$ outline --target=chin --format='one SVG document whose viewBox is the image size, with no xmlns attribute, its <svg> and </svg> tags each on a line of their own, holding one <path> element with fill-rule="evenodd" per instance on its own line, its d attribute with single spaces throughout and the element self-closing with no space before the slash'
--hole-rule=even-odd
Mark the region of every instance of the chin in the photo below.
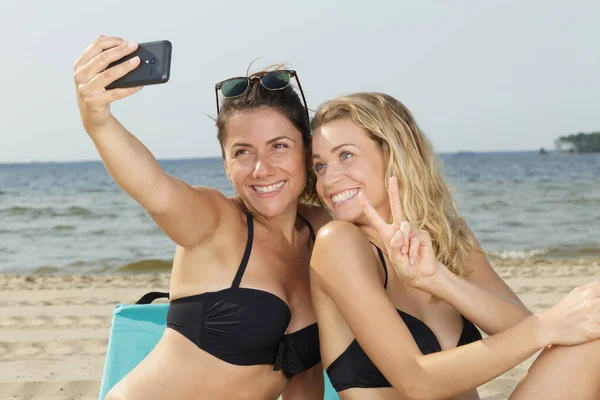
<svg viewBox="0 0 600 400">
<path fill-rule="evenodd" d="M 286 201 L 283 199 L 261 199 L 263 200 L 252 199 L 255 201 L 249 202 L 249 205 L 259 214 L 267 218 L 271 217 L 275 217 L 281 214 L 287 210 L 292 204 L 292 202 Z"/>
<path fill-rule="evenodd" d="M 345 206 L 346 207 L 341 207 L 337 209 L 334 207 L 333 212 L 334 219 L 347 222 L 354 223 L 358 221 L 362 217 L 363 213 L 362 209 L 357 209 L 353 207 L 349 207 Z"/>
</svg>

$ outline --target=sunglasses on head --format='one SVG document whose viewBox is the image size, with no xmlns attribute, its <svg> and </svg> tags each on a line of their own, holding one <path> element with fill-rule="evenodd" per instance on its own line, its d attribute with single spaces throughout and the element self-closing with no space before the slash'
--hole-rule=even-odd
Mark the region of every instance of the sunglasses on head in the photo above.
<svg viewBox="0 0 600 400">
<path fill-rule="evenodd" d="M 307 115 L 308 117 L 308 109 L 304 94 L 296 71 L 292 70 L 277 70 L 253 75 L 246 77 L 233 77 L 215 84 L 215 90 L 217 106 L 217 114 L 220 110 L 218 93 L 219 89 L 225 98 L 234 98 L 243 95 L 248 89 L 253 81 L 258 80 L 263 87 L 268 90 L 282 90 L 286 88 L 290 85 L 291 78 L 295 77 L 302 97 Z"/>
</svg>

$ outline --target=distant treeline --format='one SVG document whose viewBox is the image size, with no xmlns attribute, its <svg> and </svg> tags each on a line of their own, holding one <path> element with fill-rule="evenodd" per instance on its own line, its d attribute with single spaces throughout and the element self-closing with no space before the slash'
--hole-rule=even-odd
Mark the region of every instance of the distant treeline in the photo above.
<svg viewBox="0 0 600 400">
<path fill-rule="evenodd" d="M 566 150 L 581 153 L 600 152 L 600 132 L 593 132 L 591 133 L 581 133 L 564 136 L 559 137 L 555 142 L 555 147 L 560 151 Z"/>
</svg>

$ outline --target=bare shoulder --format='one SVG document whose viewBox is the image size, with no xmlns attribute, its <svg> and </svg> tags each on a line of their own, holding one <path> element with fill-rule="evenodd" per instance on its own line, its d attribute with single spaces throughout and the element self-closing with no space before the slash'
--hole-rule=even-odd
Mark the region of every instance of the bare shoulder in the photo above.
<svg viewBox="0 0 600 400">
<path fill-rule="evenodd" d="M 207 196 L 213 200 L 225 203 L 230 203 L 231 201 L 230 199 L 226 197 L 223 193 L 216 189 L 211 187 L 205 186 L 192 186 L 199 194 L 203 196 Z"/>
<path fill-rule="evenodd" d="M 334 220 L 329 222 L 319 230 L 311 258 L 311 272 L 317 277 L 321 277 L 331 285 L 336 286 L 340 285 L 345 286 L 352 282 L 358 284 L 362 281 L 374 279 L 379 281 L 379 274 L 376 265 L 377 261 L 370 246 L 367 236 L 354 224 L 342 221 Z"/>
<path fill-rule="evenodd" d="M 314 231 L 319 231 L 321 227 L 328 223 L 332 218 L 328 211 L 323 207 L 317 205 L 299 204 L 298 208 L 298 212 L 310 222 L 313 227 Z"/>
<path fill-rule="evenodd" d="M 220 209 L 218 210 L 227 214 L 235 210 L 241 213 L 241 210 L 237 204 L 236 197 L 227 197 L 220 191 L 214 188 L 205 186 L 193 186 L 193 187 L 199 195 L 204 198 L 208 198 L 212 202 Z"/>
<path fill-rule="evenodd" d="M 213 236 L 221 236 L 219 232 L 226 232 L 226 236 L 231 234 L 231 232 L 237 232 L 241 225 L 245 225 L 246 218 L 242 210 L 239 205 L 237 197 L 227 197 L 221 192 L 215 188 L 204 186 L 193 186 L 201 199 L 210 201 L 216 209 L 217 213 L 218 222 L 213 232 Z"/>
<path fill-rule="evenodd" d="M 345 221 L 335 220 L 331 220 L 322 226 L 317 235 L 317 245 L 320 241 L 321 244 L 326 246 L 346 243 L 350 245 L 352 242 L 361 242 L 367 241 L 366 237 L 356 225 Z M 351 242 L 347 242 L 349 239 Z"/>
</svg>

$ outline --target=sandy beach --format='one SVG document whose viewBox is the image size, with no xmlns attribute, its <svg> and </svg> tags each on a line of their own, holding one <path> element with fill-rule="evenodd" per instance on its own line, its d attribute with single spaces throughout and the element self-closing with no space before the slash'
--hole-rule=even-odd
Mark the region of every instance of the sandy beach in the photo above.
<svg viewBox="0 0 600 400">
<path fill-rule="evenodd" d="M 134 302 L 147 291 L 156 290 L 167 291 L 169 278 L 167 273 L 149 274 L 101 275 L 0 275 L 0 399 L 97 399 L 111 323 L 111 314 L 115 304 Z M 494 267 L 533 312 L 549 308 L 575 287 L 600 278 L 600 262 L 531 261 L 495 260 Z M 481 398 L 488 400 L 506 399 L 536 357 L 533 357 L 479 389 Z"/>
</svg>

